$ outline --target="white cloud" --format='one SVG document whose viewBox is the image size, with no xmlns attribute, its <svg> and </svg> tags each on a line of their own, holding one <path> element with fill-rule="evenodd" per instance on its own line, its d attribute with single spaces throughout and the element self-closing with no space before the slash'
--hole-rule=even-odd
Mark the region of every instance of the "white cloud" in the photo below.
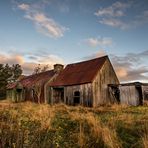
<svg viewBox="0 0 148 148">
<path fill-rule="evenodd" d="M 51 18 L 47 16 L 46 15 L 46 14 L 41 11 L 35 4 L 35 6 L 26 4 L 22 3 L 24 4 L 20 4 L 17 6 L 21 11 L 22 9 L 25 13 L 25 17 L 24 15 L 25 18 L 30 20 L 34 23 L 37 30 L 39 32 L 49 37 L 55 38 L 59 38 L 63 36 L 65 31 L 69 29 L 60 25 Z"/>
<path fill-rule="evenodd" d="M 115 67 L 116 71 L 117 74 L 120 80 L 123 80 L 127 77 L 128 73 L 126 68 L 124 67 Z"/>
<path fill-rule="evenodd" d="M 148 50 L 144 51 L 136 54 L 134 53 L 129 53 L 124 56 L 121 56 L 111 55 L 111 60 L 112 62 L 118 77 L 120 81 L 137 81 L 141 80 L 144 81 L 148 81 L 148 69 L 147 64 Z"/>
<path fill-rule="evenodd" d="M 117 27 L 121 29 L 125 29 L 129 28 L 129 25 L 125 23 L 119 19 L 113 18 L 104 18 L 98 22 L 102 23 L 100 24 L 103 24 L 114 27 Z"/>
<path fill-rule="evenodd" d="M 7 63 L 11 65 L 12 64 L 20 64 L 22 67 L 24 75 L 25 74 L 32 74 L 35 67 L 39 64 L 40 64 L 42 68 L 43 67 L 47 65 L 50 67 L 48 68 L 53 68 L 53 65 L 56 64 L 64 64 L 63 58 L 62 60 L 59 56 L 55 55 L 49 54 L 43 56 L 31 55 L 20 55 L 16 54 L 15 56 L 15 54 L 11 55 L 5 54 L 0 54 L 0 63 L 5 64 Z M 26 59 L 27 56 L 30 57 L 30 60 Z"/>
<path fill-rule="evenodd" d="M 96 47 L 97 46 L 110 46 L 114 43 L 113 42 L 111 38 L 103 38 L 99 37 L 101 38 L 91 38 L 83 40 L 88 44 L 88 45 Z"/>
<path fill-rule="evenodd" d="M 16 63 L 23 64 L 24 63 L 24 59 L 21 55 L 15 54 L 17 55 L 13 54 L 12 55 L 4 54 L 0 54 L 0 63 L 4 64 L 8 63 L 9 64 L 18 64 Z"/>
<path fill-rule="evenodd" d="M 127 12 L 131 10 L 136 12 L 137 7 L 134 4 L 134 2 L 130 1 L 126 3 L 125 2 L 121 2 L 117 1 L 110 6 L 102 8 L 100 8 L 93 14 L 97 16 L 99 20 L 98 22 L 101 24 L 102 24 L 116 28 L 122 29 L 123 30 L 133 28 L 135 28 L 141 25 L 148 24 L 148 10 L 144 10 L 138 14 L 128 15 L 128 18 L 127 16 Z"/>
<path fill-rule="evenodd" d="M 118 2 L 113 3 L 111 6 L 104 8 L 100 8 L 97 12 L 93 13 L 97 16 L 101 16 L 114 17 L 119 17 L 124 16 L 124 11 L 131 6 L 127 3 L 123 3 L 116 1 Z"/>
<path fill-rule="evenodd" d="M 57 63 L 63 64 L 64 63 L 63 58 L 62 60 L 59 56 L 51 54 L 47 54 L 49 55 L 40 56 L 34 55 L 29 55 L 33 62 L 36 62 L 40 64 L 46 64 L 53 65 Z"/>
<path fill-rule="evenodd" d="M 110 6 L 109 7 L 101 8 L 96 12 L 94 13 L 99 19 L 99 23 L 104 24 L 109 26 L 118 28 L 122 29 L 126 29 L 129 28 L 129 23 L 125 23 L 122 19 L 121 21 L 121 18 L 126 16 L 126 10 L 131 7 L 131 3 L 127 2 L 129 3 L 123 3 L 118 1 L 114 3 Z"/>
<path fill-rule="evenodd" d="M 19 4 L 18 7 L 19 9 L 27 11 L 28 9 L 29 11 L 30 6 L 27 4 L 21 3 L 23 4 Z"/>
<path fill-rule="evenodd" d="M 26 15 L 25 18 L 26 18 L 33 21 L 38 31 L 43 34 L 50 37 L 57 38 L 62 37 L 65 31 L 68 30 L 67 28 L 63 27 L 56 23 L 53 19 L 47 17 L 47 15 L 46 17 L 44 13 L 38 12 L 40 13 L 36 12 L 38 13 L 31 13 Z"/>
</svg>

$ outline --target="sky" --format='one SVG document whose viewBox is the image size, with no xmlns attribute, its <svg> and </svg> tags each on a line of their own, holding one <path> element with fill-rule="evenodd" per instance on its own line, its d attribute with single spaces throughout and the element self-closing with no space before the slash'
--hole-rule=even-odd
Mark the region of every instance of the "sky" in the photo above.
<svg viewBox="0 0 148 148">
<path fill-rule="evenodd" d="M 43 66 L 48 64 L 51 69 L 53 64 L 60 63 L 65 65 L 71 63 L 90 59 L 106 55 L 108 55 L 120 81 L 123 82 L 135 81 L 148 82 L 148 0 L 0 0 L 0 63 L 7 64 L 14 64 L 19 63 L 23 69 L 23 73 L 27 75 L 33 73 L 33 69 L 39 64 Z"/>
</svg>

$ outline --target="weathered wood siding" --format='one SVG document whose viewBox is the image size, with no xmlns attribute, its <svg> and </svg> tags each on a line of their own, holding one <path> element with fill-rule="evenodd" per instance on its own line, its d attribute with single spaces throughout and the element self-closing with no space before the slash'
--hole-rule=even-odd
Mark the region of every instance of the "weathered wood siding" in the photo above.
<svg viewBox="0 0 148 148">
<path fill-rule="evenodd" d="M 64 101 L 66 104 L 73 105 L 74 103 L 74 92 L 79 91 L 80 93 L 80 104 L 86 106 L 92 106 L 93 102 L 92 89 L 92 84 L 90 83 L 86 84 L 82 84 L 80 85 L 68 86 L 64 87 Z"/>
<path fill-rule="evenodd" d="M 120 98 L 121 104 L 125 104 L 135 106 L 139 105 L 139 94 L 135 86 L 134 85 L 132 86 L 119 86 L 120 92 Z"/>
<path fill-rule="evenodd" d="M 106 61 L 101 69 L 98 73 L 92 84 L 93 96 L 93 106 L 96 107 L 96 106 L 109 103 L 113 101 L 111 98 L 108 88 L 108 84 L 119 84 L 119 81 L 112 66 L 112 65 L 109 60 L 106 60 Z"/>
<path fill-rule="evenodd" d="M 148 86 L 142 86 L 142 92 L 144 101 L 148 101 Z"/>
<path fill-rule="evenodd" d="M 13 89 L 9 90 L 8 89 L 6 93 L 7 95 L 7 100 L 12 100 L 10 101 L 15 102 L 16 95 L 15 94 L 15 90 Z"/>
<path fill-rule="evenodd" d="M 53 101 L 53 88 L 49 86 L 50 83 L 55 80 L 58 75 L 59 74 L 55 74 L 54 76 L 47 81 L 44 85 L 44 93 L 45 97 L 44 95 L 45 99 L 45 103 L 51 104 L 55 103 Z"/>
<path fill-rule="evenodd" d="M 25 92 L 23 88 L 21 92 L 17 92 L 17 90 L 15 89 L 9 89 L 11 90 L 7 90 L 6 94 L 7 92 L 7 99 L 12 101 L 13 102 L 20 102 L 25 100 L 25 96 L 24 98 Z"/>
</svg>

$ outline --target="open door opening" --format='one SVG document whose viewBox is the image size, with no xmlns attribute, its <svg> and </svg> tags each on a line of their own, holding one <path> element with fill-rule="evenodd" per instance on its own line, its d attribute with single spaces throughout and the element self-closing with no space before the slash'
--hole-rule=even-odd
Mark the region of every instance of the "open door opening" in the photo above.
<svg viewBox="0 0 148 148">
<path fill-rule="evenodd" d="M 62 102 L 63 104 L 64 100 L 64 88 L 54 88 L 53 91 L 54 89 L 53 94 L 54 102 L 57 103 Z"/>
<path fill-rule="evenodd" d="M 75 91 L 74 94 L 74 105 L 79 105 L 80 103 L 80 92 L 79 91 Z"/>
<path fill-rule="evenodd" d="M 110 88 L 109 89 L 110 95 L 112 99 L 111 101 L 115 102 L 119 104 L 120 102 L 120 91 L 117 85 L 112 85 L 108 87 Z"/>
<path fill-rule="evenodd" d="M 143 105 L 143 99 L 142 90 L 141 86 L 136 86 L 136 89 L 138 93 L 139 103 L 139 105 Z"/>
</svg>

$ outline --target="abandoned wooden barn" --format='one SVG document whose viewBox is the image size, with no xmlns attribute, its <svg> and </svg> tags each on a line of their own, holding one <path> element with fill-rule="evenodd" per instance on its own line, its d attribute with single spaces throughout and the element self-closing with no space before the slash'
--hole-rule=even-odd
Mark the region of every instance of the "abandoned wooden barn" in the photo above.
<svg viewBox="0 0 148 148">
<path fill-rule="evenodd" d="M 7 87 L 7 98 L 12 100 L 16 102 L 23 101 L 31 101 L 39 103 L 47 103 L 52 104 L 61 102 L 66 104 L 73 105 L 78 105 L 91 106 L 95 107 L 100 105 L 117 102 L 122 104 L 135 105 L 133 106 L 142 105 L 146 100 L 148 103 L 148 83 L 143 83 L 137 82 L 121 84 L 120 85 L 117 77 L 112 65 L 108 57 L 109 56 L 104 56 L 98 58 L 86 61 L 70 64 L 63 69 L 63 65 L 59 64 L 55 64 L 53 70 L 51 70 L 37 74 L 28 76 L 21 79 L 17 82 L 9 83 Z"/>
<path fill-rule="evenodd" d="M 66 104 L 75 105 L 80 104 L 86 106 L 91 106 L 95 107 L 99 105 L 110 103 L 115 101 L 113 97 L 111 100 L 110 94 L 108 90 L 108 84 L 119 84 L 119 82 L 115 72 L 111 63 L 108 57 L 109 56 L 105 56 L 103 57 L 102 57 L 90 60 L 72 64 L 67 65 L 65 69 L 60 73 L 55 80 L 49 84 L 50 88 L 51 88 L 49 102 L 53 104 L 54 103 L 62 102 Z"/>
<path fill-rule="evenodd" d="M 109 84 L 109 87 L 110 93 L 114 99 L 115 97 L 116 99 L 116 101 L 117 99 L 119 103 L 124 104 L 135 106 L 140 105 L 144 105 L 142 104 L 146 101 L 148 101 L 148 83 L 133 82 L 131 83 L 126 83 L 117 85 L 111 84 Z"/>
<path fill-rule="evenodd" d="M 47 103 L 48 101 L 49 91 L 48 86 L 47 84 L 54 80 L 58 74 L 59 74 L 62 69 L 63 71 L 63 65 L 59 64 L 55 64 L 53 70 L 51 70 L 28 76 L 27 76 L 16 82 L 15 82 L 8 84 L 7 89 L 7 99 L 10 99 L 15 102 L 26 101 L 30 101 L 40 103 Z"/>
</svg>

